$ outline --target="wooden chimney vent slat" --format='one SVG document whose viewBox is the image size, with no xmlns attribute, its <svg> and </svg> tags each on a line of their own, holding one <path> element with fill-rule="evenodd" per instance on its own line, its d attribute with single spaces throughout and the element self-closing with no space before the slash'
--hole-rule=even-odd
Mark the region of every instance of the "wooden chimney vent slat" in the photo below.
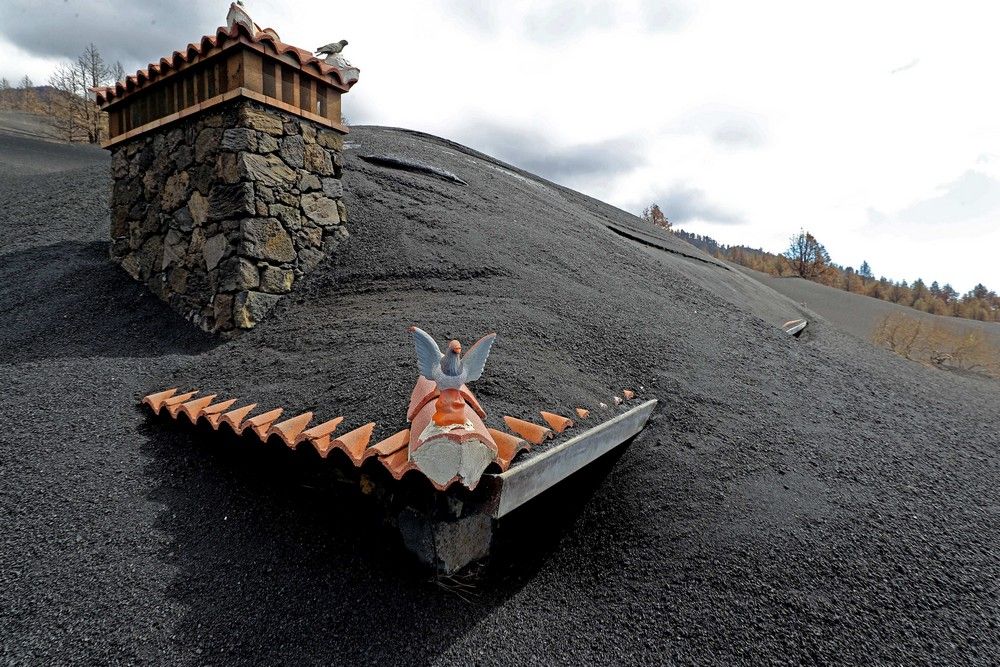
<svg viewBox="0 0 1000 667">
<path fill-rule="evenodd" d="M 341 71 L 313 57 L 312 53 L 284 44 L 265 32 L 251 37 L 242 26 L 237 24 L 231 29 L 219 28 L 215 36 L 203 37 L 199 46 L 191 44 L 185 52 L 175 52 L 170 60 L 165 58 L 112 87 L 96 90 L 97 100 L 103 110 L 108 111 L 110 129 L 107 147 L 237 97 L 245 97 L 307 119 L 344 133 L 348 130 L 342 125 L 340 97 L 355 81 L 344 81 Z"/>
</svg>

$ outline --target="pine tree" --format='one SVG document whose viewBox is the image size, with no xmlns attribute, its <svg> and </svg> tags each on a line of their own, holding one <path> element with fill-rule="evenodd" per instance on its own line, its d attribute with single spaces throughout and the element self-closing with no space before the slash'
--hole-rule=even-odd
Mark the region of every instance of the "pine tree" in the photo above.
<svg viewBox="0 0 1000 667">
<path fill-rule="evenodd" d="M 858 271 L 858 275 L 862 278 L 863 282 L 873 278 L 873 274 L 870 266 L 867 261 L 863 261 Z"/>
</svg>

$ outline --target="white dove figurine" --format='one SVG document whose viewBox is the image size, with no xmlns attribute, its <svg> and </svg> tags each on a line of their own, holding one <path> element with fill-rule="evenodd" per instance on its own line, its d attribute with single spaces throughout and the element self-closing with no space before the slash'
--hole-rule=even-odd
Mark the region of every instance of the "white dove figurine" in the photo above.
<svg viewBox="0 0 1000 667">
<path fill-rule="evenodd" d="M 463 355 L 460 342 L 454 339 L 449 342 L 447 352 L 443 353 L 433 338 L 426 332 L 414 326 L 409 328 L 413 335 L 420 374 L 426 378 L 436 382 L 439 390 L 458 389 L 467 383 L 480 379 L 492 345 L 496 337 L 495 333 L 488 334 L 478 341 Z"/>
</svg>

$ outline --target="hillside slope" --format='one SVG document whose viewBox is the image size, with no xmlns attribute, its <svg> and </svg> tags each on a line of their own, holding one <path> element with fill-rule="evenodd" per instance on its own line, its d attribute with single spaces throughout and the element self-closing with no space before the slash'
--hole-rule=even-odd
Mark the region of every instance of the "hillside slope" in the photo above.
<svg viewBox="0 0 1000 667">
<path fill-rule="evenodd" d="M 65 136 L 65 133 L 60 133 L 54 118 L 46 114 L 26 111 L 6 110 L 0 110 L 0 133 L 22 137 L 33 140 L 42 139 L 53 141 L 58 141 Z"/>
<path fill-rule="evenodd" d="M 878 323 L 891 314 L 901 314 L 930 323 L 936 323 L 958 332 L 973 329 L 984 332 L 1000 346 L 1000 324 L 931 314 L 876 298 L 848 292 L 797 277 L 778 277 L 736 265 L 731 266 L 801 305 L 817 313 L 834 326 L 861 339 L 869 340 Z"/>
<path fill-rule="evenodd" d="M 791 339 L 774 326 L 802 311 L 795 302 L 668 235 L 644 232 L 633 216 L 441 139 L 390 128 L 354 128 L 345 173 L 353 236 L 335 260 L 322 265 L 258 329 L 223 345 L 194 330 L 105 260 L 107 157 L 70 147 L 55 155 L 41 145 L 19 174 L 0 170 L 0 467 L 0 505 L 8 518 L 0 529 L 0 656 L 15 662 L 574 664 L 987 661 L 1000 650 L 997 617 L 1000 396 L 996 383 L 944 374 L 905 362 L 818 321 L 807 340 Z M 400 565 L 401 556 L 352 513 L 316 493 L 311 483 L 241 452 L 222 457 L 188 431 L 150 423 L 134 405 L 140 395 L 176 382 L 273 404 L 397 428 L 414 373 L 407 324 L 466 341 L 493 329 L 501 335 L 477 392 L 492 417 L 595 403 L 627 385 L 662 400 L 648 427 L 626 449 L 567 486 L 511 515 L 507 566 L 495 568 L 468 596 L 424 584 Z M 379 155 L 425 163 L 436 173 L 387 167 Z M 91 160 L 85 168 L 59 171 L 79 158 Z M 439 176 L 444 169 L 468 185 Z M 0 156 L 12 145 L 0 137 Z"/>
</svg>

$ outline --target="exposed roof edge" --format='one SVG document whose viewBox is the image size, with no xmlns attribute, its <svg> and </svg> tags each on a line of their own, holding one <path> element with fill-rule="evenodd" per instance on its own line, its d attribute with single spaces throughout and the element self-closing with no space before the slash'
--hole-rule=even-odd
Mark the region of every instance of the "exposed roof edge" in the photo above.
<svg viewBox="0 0 1000 667">
<path fill-rule="evenodd" d="M 213 35 L 204 35 L 197 44 L 191 43 L 182 51 L 174 51 L 171 57 L 160 59 L 158 63 L 153 63 L 111 86 L 94 89 L 98 105 L 106 105 L 125 94 L 130 93 L 162 77 L 197 58 L 202 57 L 212 49 L 242 38 L 255 45 L 269 45 L 279 55 L 288 55 L 295 58 L 303 69 L 312 68 L 317 74 L 334 78 L 337 84 L 348 91 L 358 80 L 355 67 L 346 72 L 339 69 L 314 56 L 311 52 L 285 43 L 277 39 L 276 33 L 270 29 L 263 29 L 253 34 L 246 26 L 235 22 L 232 28 L 220 26 Z"/>
</svg>

